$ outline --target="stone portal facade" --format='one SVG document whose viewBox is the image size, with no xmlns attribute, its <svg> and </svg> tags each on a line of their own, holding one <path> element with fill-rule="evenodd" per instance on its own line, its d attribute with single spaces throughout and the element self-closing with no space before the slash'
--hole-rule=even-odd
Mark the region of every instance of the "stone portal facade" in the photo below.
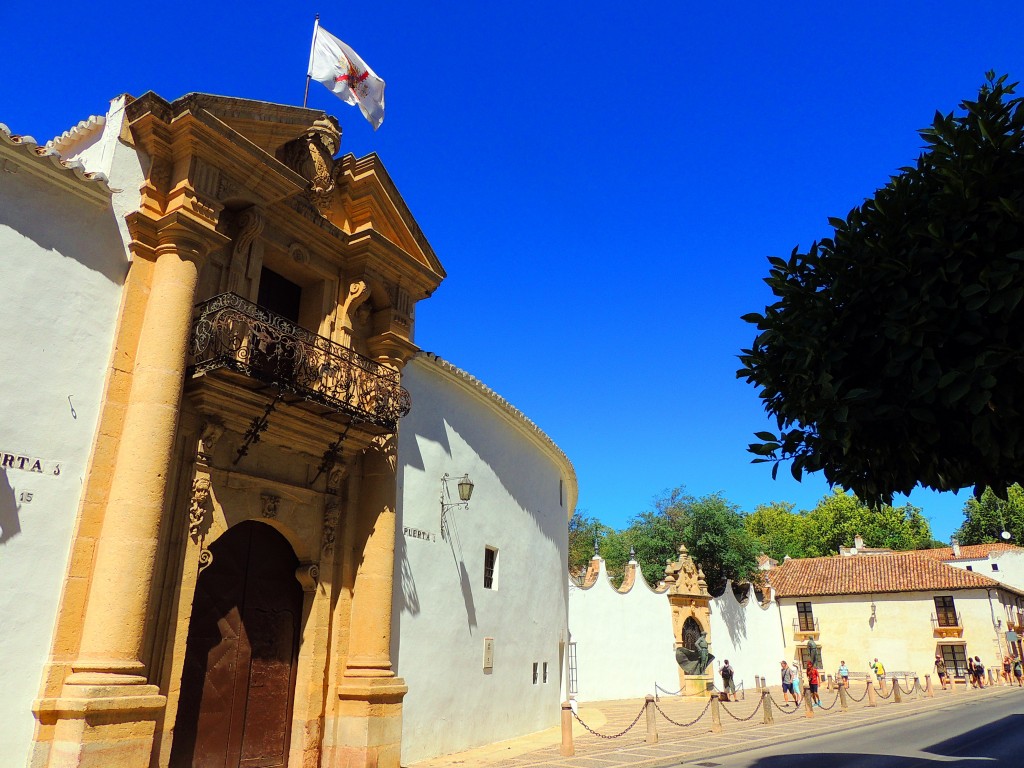
<svg viewBox="0 0 1024 768">
<path fill-rule="evenodd" d="M 71 544 L 70 564 L 35 713 L 32 767 L 191 766 L 199 753 L 231 764 L 398 767 L 406 686 L 391 664 L 391 634 L 397 494 L 397 429 L 411 405 L 400 372 L 413 353 L 413 308 L 441 282 L 445 273 L 377 156 L 334 158 L 341 138 L 336 121 L 319 111 L 194 93 L 171 103 L 151 93 L 115 101 L 99 132 L 61 137 L 61 153 L 106 167 L 129 261 L 94 442 Z"/>
</svg>

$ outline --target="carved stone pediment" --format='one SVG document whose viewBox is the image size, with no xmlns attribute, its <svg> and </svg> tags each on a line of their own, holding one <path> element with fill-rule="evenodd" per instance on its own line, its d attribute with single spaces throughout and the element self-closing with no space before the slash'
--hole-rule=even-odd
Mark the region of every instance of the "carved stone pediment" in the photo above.
<svg viewBox="0 0 1024 768">
<path fill-rule="evenodd" d="M 690 557 L 684 544 L 678 547 L 678 559 L 667 564 L 665 571 L 665 583 L 671 596 L 699 598 L 705 600 L 710 598 L 704 574 L 700 568 Z"/>
</svg>

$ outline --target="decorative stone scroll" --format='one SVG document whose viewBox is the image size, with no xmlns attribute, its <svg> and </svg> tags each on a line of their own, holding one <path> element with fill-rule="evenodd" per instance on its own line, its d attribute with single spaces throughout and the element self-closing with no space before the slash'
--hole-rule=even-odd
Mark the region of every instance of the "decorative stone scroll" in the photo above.
<svg viewBox="0 0 1024 768">
<path fill-rule="evenodd" d="M 306 563 L 300 565 L 295 572 L 296 579 L 298 580 L 304 592 L 311 592 L 315 591 L 319 578 L 319 568 L 317 563 Z"/>
</svg>

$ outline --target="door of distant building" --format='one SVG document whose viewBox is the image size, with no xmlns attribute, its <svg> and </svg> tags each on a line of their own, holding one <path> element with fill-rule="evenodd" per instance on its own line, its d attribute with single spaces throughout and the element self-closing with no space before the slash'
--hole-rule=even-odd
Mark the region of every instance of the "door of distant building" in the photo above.
<svg viewBox="0 0 1024 768">
<path fill-rule="evenodd" d="M 270 526 L 250 521 L 235 525 L 209 547 L 213 562 L 199 575 L 192 609 L 170 765 L 174 768 L 276 768 L 287 764 L 303 593 L 295 575 L 298 562 L 288 541 Z"/>
</svg>

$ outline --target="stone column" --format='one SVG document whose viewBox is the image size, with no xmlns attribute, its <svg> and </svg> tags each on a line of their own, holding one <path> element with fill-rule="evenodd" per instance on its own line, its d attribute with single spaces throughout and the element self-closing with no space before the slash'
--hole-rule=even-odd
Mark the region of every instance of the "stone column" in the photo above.
<svg viewBox="0 0 1024 768">
<path fill-rule="evenodd" d="M 324 763 L 352 768 L 400 768 L 402 704 L 407 688 L 403 680 L 395 676 L 390 660 L 391 618 L 396 520 L 396 460 L 393 437 L 374 450 L 367 451 L 363 459 L 363 472 L 357 513 L 365 536 L 354 583 L 351 612 L 349 653 L 343 678 L 337 690 L 338 698 L 336 741 L 324 750 Z"/>
<path fill-rule="evenodd" d="M 78 653 L 59 699 L 40 703 L 40 717 L 55 720 L 55 734 L 48 764 L 65 768 L 143 768 L 149 766 L 156 720 L 166 701 L 155 685 L 149 685 L 144 655 L 146 622 L 157 557 L 157 546 L 181 400 L 192 311 L 200 259 L 205 249 L 200 224 L 174 214 L 166 218 L 151 253 L 155 261 L 133 369 L 132 385 L 97 547 Z"/>
<path fill-rule="evenodd" d="M 359 518 L 361 525 L 370 528 L 366 537 L 354 583 L 349 654 L 345 677 L 394 677 L 390 656 L 391 618 L 396 522 L 397 481 L 395 467 L 395 440 L 390 438 L 385 444 L 366 453 L 363 460 L 363 475 L 360 487 Z"/>
</svg>

